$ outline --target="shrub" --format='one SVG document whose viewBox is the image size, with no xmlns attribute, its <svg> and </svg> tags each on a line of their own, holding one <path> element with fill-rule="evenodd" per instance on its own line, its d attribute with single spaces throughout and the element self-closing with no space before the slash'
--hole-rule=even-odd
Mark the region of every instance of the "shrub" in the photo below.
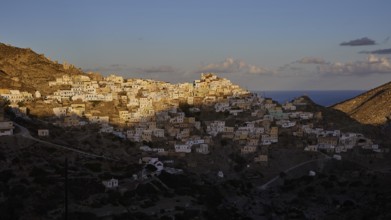
<svg viewBox="0 0 391 220">
<path fill-rule="evenodd" d="M 47 171 L 44 170 L 44 169 L 34 166 L 32 170 L 31 170 L 29 175 L 31 176 L 29 177 L 42 177 L 47 175 L 48 174 Z"/>
<path fill-rule="evenodd" d="M 84 164 L 86 168 L 92 171 L 93 172 L 100 172 L 102 171 L 101 166 L 101 164 L 99 163 L 88 163 Z"/>
</svg>

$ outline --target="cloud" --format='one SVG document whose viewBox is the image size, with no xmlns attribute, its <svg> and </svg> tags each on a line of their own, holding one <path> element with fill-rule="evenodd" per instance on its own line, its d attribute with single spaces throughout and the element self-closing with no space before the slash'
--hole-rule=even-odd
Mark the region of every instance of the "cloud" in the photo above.
<svg viewBox="0 0 391 220">
<path fill-rule="evenodd" d="M 316 66 L 311 65 L 307 65 L 310 64 L 319 65 L 323 64 L 327 64 L 327 63 L 323 58 L 313 57 L 304 57 L 300 59 L 284 65 L 279 67 L 278 66 L 277 73 L 281 73 L 278 75 L 289 76 L 299 76 L 306 77 L 312 75 L 315 70 L 316 72 Z"/>
<path fill-rule="evenodd" d="M 371 45 L 375 45 L 376 43 L 375 41 L 370 39 L 366 37 L 362 37 L 364 38 L 348 41 L 349 42 L 344 42 L 340 43 L 340 46 L 362 46 Z"/>
<path fill-rule="evenodd" d="M 216 63 L 212 63 L 199 67 L 199 68 L 196 72 L 200 73 L 203 72 L 225 73 L 240 73 L 259 74 L 266 74 L 274 72 L 272 71 L 262 67 L 249 64 L 248 64 L 241 60 L 237 59 L 230 58 L 226 58 L 224 61 Z"/>
<path fill-rule="evenodd" d="M 91 68 L 85 69 L 83 70 L 87 72 L 92 71 L 92 72 L 109 73 L 122 73 L 127 74 L 132 73 L 137 74 L 141 74 L 162 73 L 173 73 L 179 71 L 173 67 L 168 65 L 154 66 L 142 68 L 138 68 L 127 66 L 129 65 L 121 64 L 113 64 L 111 65 L 106 66 Z"/>
<path fill-rule="evenodd" d="M 319 73 L 325 74 L 346 75 L 344 76 L 353 75 L 357 75 L 362 76 L 372 74 L 391 74 L 391 63 L 387 58 L 383 57 L 378 57 L 374 55 L 369 55 L 367 60 L 362 61 L 358 61 L 343 63 L 339 62 L 322 64 L 318 66 Z"/>
<path fill-rule="evenodd" d="M 301 59 L 295 62 L 295 63 L 306 64 L 323 64 L 327 63 L 321 58 L 311 57 L 305 57 Z"/>
<path fill-rule="evenodd" d="M 371 51 L 362 51 L 358 53 L 371 54 L 391 54 L 391 48 L 389 49 L 382 49 Z"/>
<path fill-rule="evenodd" d="M 138 68 L 133 72 L 141 74 L 146 73 L 169 73 L 176 72 L 177 70 L 171 66 L 167 65 L 163 65 L 156 67 Z"/>
</svg>

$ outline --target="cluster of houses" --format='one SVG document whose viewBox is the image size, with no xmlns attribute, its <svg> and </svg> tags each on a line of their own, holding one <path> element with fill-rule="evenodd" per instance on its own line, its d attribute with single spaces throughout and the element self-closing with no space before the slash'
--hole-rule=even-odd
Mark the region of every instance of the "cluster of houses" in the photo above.
<svg viewBox="0 0 391 220">
<path fill-rule="evenodd" d="M 86 75 L 69 76 L 65 75 L 49 82 L 49 87 L 60 88 L 52 94 L 44 96 L 37 90 L 34 95 L 30 93 L 4 89 L 0 90 L 0 95 L 7 99 L 14 105 L 19 102 L 24 101 L 40 100 L 48 104 L 55 104 L 60 106 L 52 108 L 55 123 L 60 126 L 68 127 L 83 126 L 90 124 L 96 124 L 100 126 L 100 132 L 113 134 L 121 138 L 126 138 L 134 142 L 144 143 L 140 150 L 146 152 L 154 152 L 161 155 L 176 154 L 183 155 L 194 152 L 202 154 L 208 154 L 216 136 L 233 141 L 243 155 L 252 155 L 255 162 L 268 163 L 268 147 L 278 142 L 280 132 L 287 132 L 297 137 L 303 137 L 311 136 L 316 137 L 316 144 L 306 145 L 304 151 L 316 151 L 321 150 L 337 153 L 344 152 L 357 146 L 379 152 L 380 148 L 361 134 L 349 133 L 342 133 L 338 130 L 328 131 L 314 127 L 314 121 L 322 119 L 322 114 L 318 112 L 310 112 L 297 110 L 308 104 L 304 98 L 299 98 L 281 105 L 270 99 L 266 99 L 250 93 L 233 84 L 229 80 L 218 77 L 212 74 L 202 74 L 200 80 L 196 80 L 192 83 L 173 84 L 145 79 L 124 79 L 120 76 L 111 75 L 100 80 L 94 80 Z M 185 114 L 184 105 L 190 113 L 196 113 L 206 108 L 217 113 L 235 116 L 246 114 L 248 121 L 241 124 L 228 124 L 226 120 L 198 120 L 190 114 Z M 112 108 L 100 110 L 94 107 L 102 102 L 108 102 L 113 104 Z M 39 136 L 48 136 L 49 130 L 39 130 Z M 159 143 L 160 146 L 149 147 L 147 143 Z M 28 112 L 25 108 L 20 107 L 22 112 Z M 69 89 L 59 89 L 65 87 Z"/>
<path fill-rule="evenodd" d="M 348 152 L 346 151 L 351 150 L 356 146 L 366 150 L 370 150 L 378 153 L 383 152 L 384 149 L 380 149 L 378 145 L 373 143 L 372 139 L 366 138 L 363 134 L 350 132 L 346 133 L 341 133 L 340 130 L 327 131 L 320 128 L 312 129 L 314 128 L 305 128 L 305 133 L 311 135 L 315 135 L 317 138 L 317 144 L 313 145 L 309 145 L 305 147 L 304 151 L 315 151 L 322 150 L 328 153 L 334 153 L 338 154 L 342 152 Z"/>
<path fill-rule="evenodd" d="M 160 182 L 161 186 L 168 189 L 168 186 L 158 179 L 153 178 L 160 175 L 163 170 L 167 173 L 175 175 L 178 174 L 182 174 L 183 170 L 165 166 L 164 162 L 155 157 L 144 157 L 139 159 L 139 164 L 144 164 L 143 168 L 138 172 L 132 175 L 132 178 L 126 178 L 121 180 L 114 178 L 103 180 L 102 183 L 105 187 L 105 190 L 118 190 L 121 194 L 129 190 L 133 190 L 137 188 L 139 184 L 151 184 L 155 189 L 159 188 L 150 181 L 155 180 Z M 171 161 L 165 161 L 168 163 Z"/>
<path fill-rule="evenodd" d="M 30 92 L 16 90 L 4 89 L 0 89 L 0 96 L 8 100 L 12 103 L 18 103 L 26 101 L 30 101 L 34 100 L 33 94 L 29 93 Z M 40 95 L 38 91 L 37 94 L 39 94 Z"/>
</svg>

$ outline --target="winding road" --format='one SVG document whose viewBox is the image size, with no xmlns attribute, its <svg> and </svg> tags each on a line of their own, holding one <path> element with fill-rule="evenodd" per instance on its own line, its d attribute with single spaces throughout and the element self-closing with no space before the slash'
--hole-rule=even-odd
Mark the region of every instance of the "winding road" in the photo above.
<svg viewBox="0 0 391 220">
<path fill-rule="evenodd" d="M 329 156 L 321 152 L 320 152 L 324 157 L 324 158 L 309 160 L 310 161 L 305 161 L 299 164 L 292 166 L 282 172 L 287 173 L 288 173 L 293 170 L 310 163 L 318 161 L 330 160 L 332 157 Z M 268 188 L 268 186 L 276 181 L 281 177 L 278 175 L 262 185 L 257 187 L 258 190 L 264 190 Z"/>
<path fill-rule="evenodd" d="M 96 158 L 100 158 L 108 160 L 116 161 L 120 161 L 119 160 L 101 155 L 99 155 L 83 151 L 69 147 L 53 143 L 36 138 L 31 135 L 28 129 L 14 122 L 14 124 L 20 131 L 15 135 L 18 135 L 28 139 L 33 140 L 37 142 L 49 145 L 71 151 L 81 154 L 85 156 Z"/>
</svg>

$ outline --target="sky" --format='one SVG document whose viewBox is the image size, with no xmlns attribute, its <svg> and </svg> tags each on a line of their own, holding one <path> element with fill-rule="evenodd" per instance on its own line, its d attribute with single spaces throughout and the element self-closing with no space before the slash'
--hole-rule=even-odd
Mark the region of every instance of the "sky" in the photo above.
<svg viewBox="0 0 391 220">
<path fill-rule="evenodd" d="M 288 1 L 264 0 L 221 1 L 203 0 L 194 1 L 174 0 L 111 1 L 105 0 L 3 0 L 1 4 L 0 23 L 0 42 L 23 48 L 29 48 L 54 60 L 71 63 L 87 71 L 94 71 L 107 75 L 112 73 L 129 78 L 148 78 L 176 83 L 181 82 L 190 82 L 199 78 L 201 72 L 212 72 L 250 90 L 366 90 L 391 81 L 391 31 L 390 27 L 391 15 L 391 0 L 330 0 L 324 1 L 302 0 Z"/>
</svg>

